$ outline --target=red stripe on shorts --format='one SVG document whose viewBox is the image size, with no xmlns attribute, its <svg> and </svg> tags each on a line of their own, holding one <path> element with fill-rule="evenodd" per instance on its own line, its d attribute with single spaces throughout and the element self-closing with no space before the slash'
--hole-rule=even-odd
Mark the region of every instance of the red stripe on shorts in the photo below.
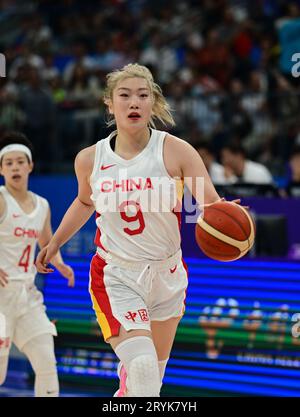
<svg viewBox="0 0 300 417">
<path fill-rule="evenodd" d="M 187 265 L 184 260 L 185 259 L 181 258 L 182 262 L 183 265 L 185 270 L 186 270 L 187 276 L 188 279 L 188 269 Z M 183 303 L 184 301 L 184 305 L 186 308 L 186 300 L 187 290 L 185 290 L 185 297 Z M 184 310 L 185 312 L 185 307 Z M 184 312 L 183 313 L 184 315 Z"/>
<path fill-rule="evenodd" d="M 95 235 L 94 242 L 96 246 L 101 248 L 102 249 L 106 252 L 108 251 L 106 249 L 101 242 L 101 231 L 99 226 L 97 224 L 97 229 Z M 96 219 L 101 216 L 101 214 L 97 212 L 96 213 Z"/>
<path fill-rule="evenodd" d="M 96 254 L 93 258 L 91 264 L 91 289 L 94 296 L 102 313 L 104 314 L 109 326 L 111 335 L 104 338 L 112 336 L 118 336 L 121 324 L 113 315 L 109 298 L 105 287 L 104 276 L 104 267 L 108 264 L 101 257 Z M 107 335 L 107 329 L 101 328 L 103 335 Z"/>
<path fill-rule="evenodd" d="M 177 219 L 179 232 L 180 232 L 181 228 L 181 212 L 177 210 L 176 211 L 176 206 L 172 211 L 174 215 L 175 215 Z"/>
</svg>

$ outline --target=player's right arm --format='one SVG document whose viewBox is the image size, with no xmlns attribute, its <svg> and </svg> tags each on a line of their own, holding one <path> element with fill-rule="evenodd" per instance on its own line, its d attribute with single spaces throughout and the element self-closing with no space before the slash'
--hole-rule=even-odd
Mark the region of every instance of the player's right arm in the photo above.
<svg viewBox="0 0 300 417">
<path fill-rule="evenodd" d="M 0 284 L 3 288 L 8 282 L 8 276 L 3 269 L 2 270 L 0 266 Z M 5 211 L 5 204 L 6 204 L 4 199 L 1 193 L 0 194 L 0 220 Z M 0 226 L 1 228 L 1 224 L 0 222 Z"/>
<path fill-rule="evenodd" d="M 75 168 L 78 184 L 78 194 L 77 196 L 65 214 L 58 228 L 47 246 L 44 247 L 40 252 L 36 260 L 36 266 L 38 271 L 42 273 L 52 272 L 52 268 L 47 268 L 46 266 L 57 253 L 60 247 L 64 244 L 86 223 L 93 213 L 95 209 L 92 201 L 90 198 L 92 191 L 89 182 L 93 167 L 94 161 L 95 145 L 84 149 L 77 154 L 75 161 Z"/>
</svg>

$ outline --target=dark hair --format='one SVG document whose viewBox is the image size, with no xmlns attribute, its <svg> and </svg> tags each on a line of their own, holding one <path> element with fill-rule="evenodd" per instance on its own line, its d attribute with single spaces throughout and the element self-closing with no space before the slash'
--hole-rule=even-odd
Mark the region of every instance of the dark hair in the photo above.
<svg viewBox="0 0 300 417">
<path fill-rule="evenodd" d="M 227 150 L 228 150 L 235 155 L 237 155 L 239 154 L 246 158 L 247 155 L 245 150 L 243 146 L 242 146 L 238 144 L 234 143 L 232 144 L 228 144 L 223 147 L 222 150 L 226 149 Z"/>
<path fill-rule="evenodd" d="M 290 155 L 289 159 L 290 157 L 290 159 L 296 155 L 300 155 L 300 145 L 295 145 L 292 149 Z"/>
<path fill-rule="evenodd" d="M 208 141 L 202 140 L 200 140 L 193 144 L 194 149 L 196 150 L 200 149 L 204 149 L 212 155 L 214 154 L 212 147 L 212 146 Z"/>
<path fill-rule="evenodd" d="M 21 132 L 15 131 L 7 131 L 1 136 L 0 141 L 0 152 L 5 146 L 13 144 L 21 144 L 27 146 L 33 154 L 33 147 L 32 143 L 28 140 L 27 136 Z M 28 162 L 30 162 L 28 156 L 26 155 Z M 0 166 L 2 162 L 2 160 L 1 159 L 0 162 Z"/>
</svg>

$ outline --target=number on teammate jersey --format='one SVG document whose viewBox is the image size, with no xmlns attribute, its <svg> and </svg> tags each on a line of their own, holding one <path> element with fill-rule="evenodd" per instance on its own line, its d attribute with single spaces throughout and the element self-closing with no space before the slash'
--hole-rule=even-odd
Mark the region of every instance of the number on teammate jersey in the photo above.
<svg viewBox="0 0 300 417">
<path fill-rule="evenodd" d="M 27 245 L 27 246 L 24 250 L 18 264 L 18 266 L 23 267 L 25 273 L 28 272 L 28 268 L 29 264 L 31 249 L 31 245 Z"/>
</svg>

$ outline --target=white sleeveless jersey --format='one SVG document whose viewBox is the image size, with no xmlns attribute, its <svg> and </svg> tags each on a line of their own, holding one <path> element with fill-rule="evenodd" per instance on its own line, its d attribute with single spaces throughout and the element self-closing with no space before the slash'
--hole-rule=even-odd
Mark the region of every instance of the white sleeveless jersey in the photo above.
<svg viewBox="0 0 300 417">
<path fill-rule="evenodd" d="M 44 198 L 32 193 L 36 203 L 35 209 L 29 214 L 25 213 L 14 198 L 7 190 L 5 186 L 1 186 L 0 191 L 6 203 L 4 215 L 0 219 L 0 267 L 8 274 L 9 280 L 34 280 L 36 269 L 34 265 L 34 258 L 37 242 L 39 235 L 43 229 L 48 211 L 48 202 Z"/>
<path fill-rule="evenodd" d="M 180 249 L 181 238 L 180 233 L 180 215 L 183 190 L 183 180 L 171 178 L 166 170 L 163 159 L 163 143 L 167 133 L 152 129 L 150 139 L 146 147 L 136 156 L 129 160 L 125 160 L 114 152 L 111 147 L 110 142 L 116 132 L 111 133 L 108 137 L 97 142 L 96 147 L 94 165 L 90 181 L 92 192 L 91 198 L 95 205 L 97 230 L 95 241 L 99 253 L 105 255 L 105 252 L 131 261 L 152 260 L 159 260 L 167 258 Z"/>
</svg>

